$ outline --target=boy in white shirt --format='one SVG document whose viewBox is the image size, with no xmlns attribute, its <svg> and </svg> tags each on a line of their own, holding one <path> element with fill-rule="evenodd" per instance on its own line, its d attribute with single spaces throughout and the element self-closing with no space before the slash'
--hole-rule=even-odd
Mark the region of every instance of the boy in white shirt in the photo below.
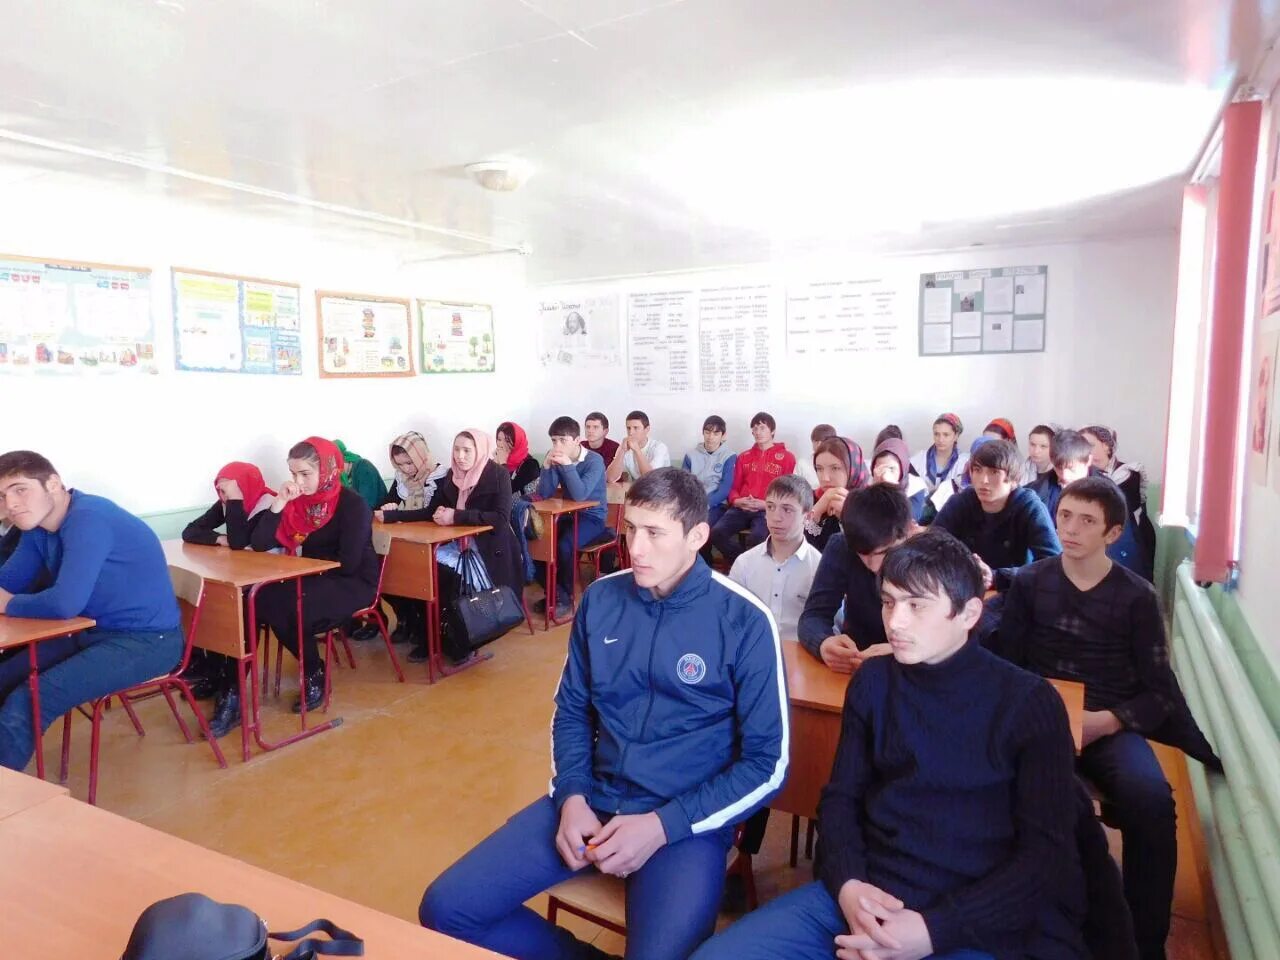
<svg viewBox="0 0 1280 960">
<path fill-rule="evenodd" d="M 616 456 L 608 467 L 606 478 L 607 482 L 617 482 L 625 476 L 633 481 L 658 468 L 671 466 L 670 452 L 665 444 L 650 437 L 650 422 L 646 412 L 635 410 L 628 414 L 625 421 L 626 437 L 619 450 L 620 456 Z"/>
<path fill-rule="evenodd" d="M 813 489 L 801 478 L 793 474 L 776 477 L 766 490 L 765 509 L 768 537 L 761 543 L 738 556 L 730 570 L 730 578 L 750 591 L 769 607 L 784 639 L 795 639 L 799 621 L 822 555 L 805 537 L 804 518 L 813 505 Z"/>
</svg>

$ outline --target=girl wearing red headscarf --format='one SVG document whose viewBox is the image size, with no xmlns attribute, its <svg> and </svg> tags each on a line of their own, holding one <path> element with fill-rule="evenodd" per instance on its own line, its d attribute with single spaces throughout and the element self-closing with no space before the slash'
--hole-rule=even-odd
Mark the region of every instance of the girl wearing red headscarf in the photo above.
<svg viewBox="0 0 1280 960">
<path fill-rule="evenodd" d="M 814 468 L 820 483 L 815 504 L 805 520 L 806 537 L 821 552 L 833 534 L 840 531 L 840 519 L 848 492 L 868 485 L 869 474 L 861 447 L 855 441 L 841 437 L 833 437 L 819 442 L 813 455 Z"/>
<path fill-rule="evenodd" d="M 430 520 L 440 525 L 487 525 L 493 529 L 474 538 L 476 548 L 484 561 L 491 580 L 497 586 L 510 586 L 519 597 L 523 587 L 520 548 L 511 522 L 512 510 L 511 480 L 506 465 L 493 461 L 494 441 L 487 432 L 472 428 L 458 434 L 453 443 L 450 473 L 439 483 L 429 504 L 421 511 L 398 510 L 383 515 L 386 523 Z M 443 545 L 437 552 L 442 591 L 446 597 L 452 594 L 459 553 L 454 543 Z M 428 656 L 424 642 L 414 647 L 408 657 L 413 662 L 421 662 Z M 470 651 L 450 650 L 446 634 L 444 651 L 456 659 L 465 658 Z"/>
<path fill-rule="evenodd" d="M 230 462 L 217 472 L 214 483 L 217 499 L 207 511 L 187 525 L 182 534 L 182 541 L 195 544 L 227 546 L 233 549 L 245 549 L 249 547 L 252 530 L 262 512 L 268 509 L 277 492 L 266 486 L 260 471 L 255 465 L 243 462 Z M 217 530 L 224 527 L 226 532 L 220 535 Z"/>
<path fill-rule="evenodd" d="M 314 635 L 346 621 L 357 611 L 372 603 L 378 584 L 379 561 L 372 544 L 372 510 L 357 492 L 342 485 L 343 457 L 333 442 L 312 436 L 288 451 L 288 466 L 291 474 L 253 530 L 252 546 L 259 551 L 282 547 L 287 552 L 311 558 L 340 561 L 341 567 L 330 572 L 302 579 L 304 691 L 308 710 L 320 706 L 324 689 L 324 665 Z M 256 599 L 259 622 L 269 626 L 285 647 L 297 656 L 299 631 L 296 615 L 296 587 L 292 581 L 263 586 Z M 293 710 L 299 713 L 301 697 Z"/>
<path fill-rule="evenodd" d="M 497 429 L 495 437 L 495 460 L 505 465 L 510 473 L 513 496 L 527 498 L 531 496 L 540 476 L 541 467 L 538 461 L 530 455 L 527 436 L 523 428 L 513 422 L 503 422 Z"/>
</svg>

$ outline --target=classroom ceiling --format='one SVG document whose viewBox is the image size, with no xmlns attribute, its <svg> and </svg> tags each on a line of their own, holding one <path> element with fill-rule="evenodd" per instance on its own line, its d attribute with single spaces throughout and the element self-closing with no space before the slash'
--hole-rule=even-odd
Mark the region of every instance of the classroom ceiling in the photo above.
<svg viewBox="0 0 1280 960">
<path fill-rule="evenodd" d="M 832 249 L 905 251 L 1076 240 L 1174 228 L 1182 180 L 1241 71 L 1247 74 L 1276 21 L 1272 0 L 522 0 L 9 0 L 0 68 L 0 177 L 91 177 L 251 214 L 289 218 L 358 236 L 389 238 L 421 256 L 527 247 L 534 282 L 738 264 Z M 515 194 L 487 193 L 466 178 L 463 165 L 499 156 L 527 160 L 534 174 Z"/>
</svg>

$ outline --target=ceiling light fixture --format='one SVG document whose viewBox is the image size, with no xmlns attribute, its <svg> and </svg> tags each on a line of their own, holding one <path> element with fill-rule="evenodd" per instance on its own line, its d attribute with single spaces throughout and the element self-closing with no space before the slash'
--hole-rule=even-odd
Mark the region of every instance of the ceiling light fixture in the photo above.
<svg viewBox="0 0 1280 960">
<path fill-rule="evenodd" d="M 529 165 L 522 161 L 510 159 L 496 159 L 467 164 L 465 170 L 482 188 L 497 192 L 512 192 L 519 188 L 527 179 L 531 172 Z"/>
</svg>

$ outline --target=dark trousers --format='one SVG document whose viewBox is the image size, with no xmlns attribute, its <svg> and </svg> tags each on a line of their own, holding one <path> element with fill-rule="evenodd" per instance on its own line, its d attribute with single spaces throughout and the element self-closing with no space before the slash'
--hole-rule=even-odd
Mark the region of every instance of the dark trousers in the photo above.
<svg viewBox="0 0 1280 960">
<path fill-rule="evenodd" d="M 426 605 L 424 601 L 411 598 L 383 596 L 394 611 L 397 622 L 397 631 L 402 633 L 412 645 L 425 647 L 427 645 L 426 628 Z"/>
<path fill-rule="evenodd" d="M 601 536 L 605 529 L 605 524 L 602 519 L 578 514 L 576 546 L 573 534 L 573 517 L 563 515 L 557 522 L 556 532 L 557 536 L 557 605 L 568 604 L 572 602 L 576 572 L 574 561 L 574 551 L 578 548 L 586 545 Z"/>
<path fill-rule="evenodd" d="M 354 612 L 367 606 L 372 601 L 372 588 L 364 598 L 354 597 L 349 584 L 336 583 L 330 578 L 304 578 L 302 589 L 304 663 L 308 676 L 323 670 L 323 660 L 315 635 L 345 622 Z M 295 581 L 285 581 L 264 586 L 256 597 L 256 613 L 259 623 L 268 626 L 286 649 L 298 657 L 298 629 Z"/>
<path fill-rule="evenodd" d="M 74 707 L 169 672 L 180 662 L 186 640 L 180 627 L 168 632 L 90 630 L 71 636 L 37 643 L 38 680 L 41 706 L 41 732 Z M 29 658 L 24 654 L 0 662 L 0 766 L 16 770 L 24 769 L 34 754 L 35 745 L 30 690 L 28 682 Z"/>
<path fill-rule="evenodd" d="M 734 507 L 729 507 L 716 522 L 712 530 L 711 537 L 712 544 L 731 564 L 745 549 L 749 549 L 764 541 L 768 535 L 765 511 L 747 511 Z M 749 530 L 746 548 L 739 544 L 738 535 L 741 530 Z"/>
<path fill-rule="evenodd" d="M 1150 745 L 1139 733 L 1123 731 L 1092 743 L 1080 753 L 1078 771 L 1095 785 L 1116 818 L 1123 840 L 1123 883 L 1142 960 L 1163 960 L 1169 929 L 1177 860 L 1176 815 L 1172 791 Z"/>
<path fill-rule="evenodd" d="M 560 817 L 551 798 L 543 797 L 515 815 L 437 878 L 424 893 L 418 917 L 424 926 L 518 960 L 548 960 L 601 957 L 601 953 L 523 905 L 525 901 L 574 874 L 554 847 Z M 661 848 L 637 871 L 626 879 L 627 957 L 648 960 L 683 960 L 713 931 L 724 884 L 725 863 L 733 832 L 731 828 L 687 838 Z M 603 824 L 610 817 L 596 812 Z"/>
</svg>

